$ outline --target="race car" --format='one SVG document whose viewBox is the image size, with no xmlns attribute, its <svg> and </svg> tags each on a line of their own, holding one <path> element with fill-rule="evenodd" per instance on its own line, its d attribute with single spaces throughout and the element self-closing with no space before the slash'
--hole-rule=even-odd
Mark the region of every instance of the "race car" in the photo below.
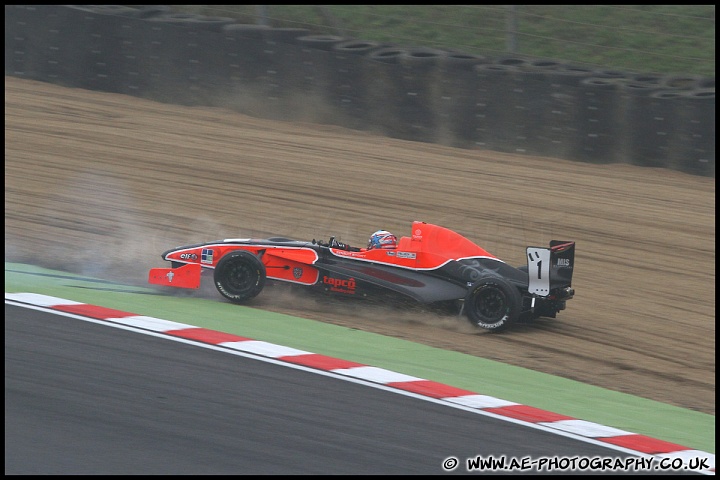
<svg viewBox="0 0 720 480">
<path fill-rule="evenodd" d="M 331 236 L 327 242 L 314 240 L 306 241 L 280 237 L 261 239 L 243 238 L 222 240 L 178 247 L 165 251 L 161 258 L 172 263 L 170 268 L 152 268 L 149 273 L 149 284 L 187 289 L 200 288 L 202 273 L 211 271 L 216 290 L 231 302 L 243 304 L 260 294 L 268 282 L 282 282 L 308 288 L 312 292 L 356 298 L 381 300 L 400 299 L 425 305 L 457 304 L 459 314 L 465 316 L 473 325 L 492 331 L 501 331 L 516 322 L 533 320 L 542 317 L 554 318 L 575 295 L 571 283 L 574 265 L 575 242 L 554 240 L 546 247 L 526 247 L 527 264 L 515 268 L 460 234 L 447 228 L 420 221 L 414 221 L 409 236 L 403 236 L 389 248 L 355 247 L 340 242 Z"/>
</svg>

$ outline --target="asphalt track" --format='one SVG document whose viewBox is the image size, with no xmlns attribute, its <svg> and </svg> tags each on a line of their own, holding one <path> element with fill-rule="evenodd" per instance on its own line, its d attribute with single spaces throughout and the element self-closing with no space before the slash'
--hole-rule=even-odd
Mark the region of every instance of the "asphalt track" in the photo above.
<svg viewBox="0 0 720 480">
<path fill-rule="evenodd" d="M 442 461 L 451 455 L 462 459 L 491 455 L 513 457 L 628 457 L 617 451 L 432 403 L 335 379 L 172 341 L 5 304 L 5 474 L 443 474 Z"/>
<path fill-rule="evenodd" d="M 218 293 L 213 290 L 207 299 L 197 298 L 197 294 L 177 296 L 149 288 L 123 284 L 106 279 L 87 277 L 20 264 L 5 263 L 6 300 L 8 292 L 33 292 L 187 324 L 368 365 L 421 378 L 499 399 L 510 401 L 659 439 L 672 444 L 648 444 L 639 450 L 651 453 L 667 452 L 679 445 L 706 452 L 714 452 L 714 416 L 709 415 L 493 361 L 359 330 L 232 304 L 216 300 Z M 593 431 L 594 435 L 609 433 L 604 431 Z"/>
<path fill-rule="evenodd" d="M 449 455 L 464 460 L 487 455 L 538 459 L 550 454 L 567 458 L 565 442 L 574 442 L 569 458 L 592 458 L 586 448 L 601 449 L 603 459 L 637 452 L 612 449 L 555 431 L 549 435 L 562 439 L 561 446 L 542 437 L 549 433 L 495 418 L 483 418 L 469 411 L 434 413 L 437 407 L 455 411 L 458 403 L 407 408 L 404 404 L 433 403 L 433 398 L 392 398 L 403 392 L 377 384 L 379 380 L 329 389 L 325 382 L 345 384 L 353 378 L 307 378 L 308 372 L 275 373 L 279 367 L 222 353 L 197 351 L 219 346 L 220 338 L 190 345 L 173 343 L 163 331 L 195 325 L 273 344 L 286 356 L 288 347 L 316 352 L 439 381 L 483 393 L 538 406 L 549 401 L 552 410 L 611 425 L 669 440 L 676 434 L 692 448 L 708 445 L 706 415 L 610 392 L 568 381 L 548 376 L 481 359 L 447 352 L 359 331 L 210 300 L 166 296 L 157 290 L 6 262 L 6 473 L 25 462 L 20 471 L 29 473 L 66 468 L 63 472 L 220 473 L 294 473 L 410 473 L 444 473 L 440 465 Z M 35 326 L 41 307 L 25 312 L 22 319 L 14 316 L 11 298 L 32 305 L 50 305 L 66 298 L 111 308 L 98 307 L 89 315 L 71 318 L 54 315 Z M 131 322 L 101 321 L 126 311 L 150 315 Z M 250 461 L 248 452 L 273 451 L 269 461 Z M 336 448 L 343 440 L 360 443 L 352 448 L 352 458 Z M 107 327 L 138 325 L 142 333 L 163 337 L 157 338 Z M 230 347 L 231 353 L 253 352 L 250 341 Z M 182 461 L 166 461 L 188 448 L 187 438 L 192 438 L 192 453 L 182 453 Z M 224 457 L 211 465 L 197 456 L 208 445 L 207 458 Z M 670 448 L 672 444 L 654 442 L 636 450 Z M 245 414 L 236 423 L 238 408 L 263 427 L 248 426 Z M 8 290 L 43 293 L 54 297 L 8 294 Z M 40 347 L 48 347 L 52 360 L 38 354 Z M 365 389 L 382 400 L 364 400 Z M 317 377 L 334 373 L 326 368 L 311 375 Z M 269 353 L 259 353 L 266 362 L 278 357 Z M 218 417 L 228 419 L 218 427 L 211 422 Z M 255 385 L 257 379 L 274 379 L 268 384 Z M 627 420 L 640 420 L 636 431 Z M 67 323 L 85 325 L 70 331 Z M 177 393 L 152 395 L 158 389 Z M 11 325 L 18 325 L 18 343 Z M 163 345 L 145 349 L 146 342 Z M 151 455 L 152 461 L 133 461 Z M 177 342 L 186 338 L 170 333 Z M 587 410 L 581 405 L 592 405 L 596 411 Z M 100 328 L 109 330 L 107 341 Z M 240 455 L 227 453 L 236 447 Z M 278 411 L 283 419 L 278 429 Z M 206 433 L 203 424 L 212 424 Z"/>
</svg>

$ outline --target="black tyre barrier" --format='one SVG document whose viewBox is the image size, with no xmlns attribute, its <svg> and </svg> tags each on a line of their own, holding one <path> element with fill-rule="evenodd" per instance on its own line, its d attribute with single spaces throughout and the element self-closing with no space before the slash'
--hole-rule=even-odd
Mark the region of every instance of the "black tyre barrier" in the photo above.
<svg viewBox="0 0 720 480">
<path fill-rule="evenodd" d="M 311 33 L 308 29 L 300 28 L 291 28 L 272 28 L 266 32 L 265 42 L 270 43 L 275 43 L 279 42 L 289 44 L 297 44 L 297 39 L 303 36 L 309 35 Z"/>
<path fill-rule="evenodd" d="M 330 35 L 305 35 L 296 38 L 296 42 L 299 46 L 318 49 L 328 51 L 332 50 L 335 45 L 345 42 L 350 39 L 345 37 Z"/>
<path fill-rule="evenodd" d="M 599 70 L 595 70 L 592 77 L 604 79 L 614 79 L 619 81 L 632 79 L 635 75 L 634 73 L 609 69 L 603 69 Z"/>
<path fill-rule="evenodd" d="M 114 63 L 123 65 L 118 81 L 114 85 L 116 92 L 145 98 L 152 98 L 149 94 L 150 90 L 149 86 L 153 84 L 154 80 L 164 72 L 159 60 L 165 56 L 164 49 L 160 48 L 161 35 L 151 36 L 152 29 L 144 18 L 124 18 L 121 27 L 121 38 L 119 52 Z"/>
<path fill-rule="evenodd" d="M 550 81 L 549 71 L 544 68 L 533 69 L 532 67 L 525 67 L 519 76 L 521 81 L 516 85 L 512 97 L 516 103 L 516 150 L 533 155 L 548 156 L 558 154 L 557 148 L 561 143 L 562 117 L 556 113 L 555 106 L 558 87 Z"/>
<path fill-rule="evenodd" d="M 266 38 L 271 27 L 266 25 L 246 24 L 231 24 L 225 25 L 221 28 L 221 33 L 225 36 L 234 39 L 242 39 L 263 40 Z"/>
<path fill-rule="evenodd" d="M 561 70 L 566 66 L 561 62 L 556 60 L 548 59 L 535 59 L 537 60 L 532 60 L 527 63 L 526 67 L 531 70 L 541 70 L 546 71 L 557 70 Z"/>
<path fill-rule="evenodd" d="M 618 121 L 619 117 L 621 97 L 617 79 L 607 78 L 589 77 L 581 81 L 575 118 L 571 120 L 574 144 L 570 155 L 573 160 L 577 160 L 595 163 L 613 163 L 622 161 L 622 150 L 617 143 L 622 134 L 623 125 Z"/>
<path fill-rule="evenodd" d="M 273 28 L 261 25 L 247 24 L 234 24 L 223 27 L 221 35 L 225 46 L 228 72 L 227 76 L 228 92 L 226 103 L 235 110 L 252 115 L 273 118 L 284 119 L 307 112 L 307 105 L 291 104 L 290 102 L 305 102 L 310 105 L 309 95 L 325 86 L 324 76 L 328 74 L 327 55 L 323 61 L 323 51 L 316 50 L 314 55 L 297 45 L 296 39 L 309 33 L 307 29 L 293 28 Z"/>
<path fill-rule="evenodd" d="M 591 68 L 577 65 L 567 64 L 563 64 L 557 69 L 552 71 L 550 74 L 557 77 L 559 81 L 563 80 L 568 81 L 570 85 L 578 85 L 581 80 L 592 77 L 598 77 L 596 70 Z"/>
<path fill-rule="evenodd" d="M 117 92 L 125 66 L 121 50 L 122 23 L 127 18 L 123 15 L 107 14 L 112 10 L 116 12 L 120 9 L 60 6 L 48 6 L 26 9 L 27 16 L 23 22 L 19 38 L 24 45 L 20 47 L 26 59 L 22 61 L 25 71 L 24 76 L 65 86 L 76 87 L 109 92 Z M 95 9 L 105 13 L 94 13 Z M 17 9 L 16 14 L 23 14 Z"/>
<path fill-rule="evenodd" d="M 341 42 L 332 45 L 332 50 L 339 54 L 366 55 L 373 51 L 387 47 L 387 44 L 369 41 L 357 40 L 349 40 Z"/>
<path fill-rule="evenodd" d="M 218 104 L 216 98 L 229 88 L 228 59 L 223 40 L 222 27 L 235 21 L 221 17 L 210 17 L 188 14 L 167 14 L 141 20 L 146 25 L 134 39 L 136 51 L 136 62 L 140 65 L 137 71 L 143 81 L 138 87 L 142 92 L 143 97 L 167 103 L 193 106 Z"/>
<path fill-rule="evenodd" d="M 295 44 L 279 44 L 274 47 L 283 57 L 282 63 L 275 69 L 279 72 L 274 83 L 279 84 L 288 102 L 293 102 L 287 112 L 299 116 L 293 117 L 299 120 L 312 121 L 319 123 L 332 123 L 330 110 L 337 106 L 336 90 L 338 81 L 337 76 L 338 68 L 334 54 L 324 48 L 316 48 L 308 46 L 306 42 L 308 36 L 298 37 Z"/>
<path fill-rule="evenodd" d="M 438 59 L 442 58 L 443 52 L 438 50 L 423 48 L 388 47 L 375 50 L 364 56 L 367 82 L 366 93 L 369 123 L 390 137 L 416 141 L 431 142 L 436 141 L 435 89 Z"/>
<path fill-rule="evenodd" d="M 56 5 L 5 5 L 5 73 L 20 77 L 75 87 L 73 80 L 77 65 L 85 66 L 81 54 L 79 62 L 72 63 L 65 46 L 77 46 L 84 50 L 81 44 L 87 33 L 80 25 L 77 32 L 73 32 L 73 24 L 81 24 L 80 20 L 86 13 L 79 9 Z M 81 41 L 76 41 L 73 37 L 81 37 Z"/>
<path fill-rule="evenodd" d="M 145 19 L 150 22 L 160 22 L 195 29 L 205 29 L 218 32 L 222 31 L 224 26 L 232 24 L 237 21 L 228 17 L 222 17 L 208 16 L 185 13 L 167 13 Z"/>
<path fill-rule="evenodd" d="M 563 131 L 563 136 L 575 140 L 567 155 L 559 148 L 557 157 L 603 162 L 622 160 L 645 165 L 662 165 L 655 154 L 628 160 L 628 152 L 647 152 L 652 147 L 666 153 L 668 167 L 689 173 L 715 177 L 715 132 L 714 77 L 664 76 L 659 81 L 650 74 L 588 70 L 572 66 L 540 66 L 543 72 L 535 72 L 532 60 L 510 58 L 504 64 L 486 63 L 471 66 L 473 77 L 456 74 L 448 84 L 443 76 L 450 64 L 455 73 L 464 71 L 456 66 L 476 61 L 448 51 L 437 64 L 440 98 L 453 95 L 452 101 L 435 107 L 435 117 L 456 130 L 455 137 L 472 140 L 472 145 L 504 151 L 531 150 L 527 128 L 537 122 Z M 280 110 L 288 110 L 286 100 L 301 88 L 283 78 L 308 74 L 301 65 L 308 59 L 298 55 L 297 38 L 311 34 L 305 29 L 275 29 L 256 25 L 231 28 L 233 24 L 221 26 L 222 34 L 203 28 L 181 28 L 171 23 L 145 19 L 139 10 L 116 6 L 41 6 L 6 6 L 6 74 L 99 91 L 116 91 L 173 103 L 204 105 L 217 101 L 213 94 L 227 93 L 227 88 L 235 88 L 265 109 L 270 97 Z M 371 43 L 353 47 L 349 41 L 336 44 L 327 52 L 317 49 L 317 59 L 328 54 L 330 71 L 343 70 L 342 85 L 345 93 L 342 102 L 355 98 L 354 116 L 402 138 L 432 142 L 432 132 L 422 137 L 404 125 L 402 107 L 388 107 L 388 98 L 406 102 L 407 49 Z M 547 110 L 562 111 L 565 123 L 532 113 Z M 660 130 L 656 118 L 673 118 L 672 124 Z M 375 113 L 371 118 L 359 112 L 371 110 L 365 102 L 372 97 Z M 422 69 L 435 62 L 410 56 Z M 640 144 L 626 143 L 633 137 L 652 139 Z M 575 109 L 562 110 L 563 100 L 575 104 Z M 149 18 L 168 11 L 144 12 Z M 556 103 L 547 103 L 547 91 Z M 338 55 L 347 53 L 341 64 Z M 608 127 L 608 118 L 616 127 Z M 234 107 L 231 101 L 222 105 Z"/>
<path fill-rule="evenodd" d="M 655 91 L 660 90 L 668 87 L 665 87 L 660 83 L 651 82 L 647 83 L 643 83 L 635 81 L 629 81 L 621 80 L 617 82 L 617 83 L 620 90 L 626 92 L 633 93 L 639 95 L 648 95 Z"/>
<path fill-rule="evenodd" d="M 578 126 L 575 120 L 580 117 L 579 112 L 583 107 L 586 87 L 581 85 L 582 81 L 592 77 L 594 70 L 568 65 L 561 65 L 557 68 L 523 68 L 523 74 L 527 85 L 524 89 L 525 97 L 524 103 L 527 121 L 523 135 L 526 139 L 527 149 L 537 155 L 559 158 L 572 158 L 573 150 L 577 143 Z"/>
<path fill-rule="evenodd" d="M 439 65 L 445 55 L 444 51 L 435 49 L 418 47 L 409 47 L 399 56 L 399 63 L 401 67 L 402 94 L 397 103 L 398 115 L 405 132 L 399 138 L 433 143 L 437 142 L 438 119 L 437 114 L 441 97 L 439 90 Z"/>
<path fill-rule="evenodd" d="M 683 92 L 680 90 L 675 89 L 671 90 L 660 90 L 649 93 L 651 98 L 666 99 L 675 99 L 679 98 L 683 96 Z"/>
<path fill-rule="evenodd" d="M 367 128 L 368 117 L 367 74 L 366 60 L 364 56 L 387 45 L 376 42 L 357 40 L 348 40 L 332 45 L 331 55 L 332 85 L 328 92 L 331 105 L 341 114 L 337 120 L 342 126 L 355 129 L 363 129 Z"/>
<path fill-rule="evenodd" d="M 662 78 L 658 76 L 648 76 L 645 83 L 638 83 L 644 79 L 637 77 L 636 81 L 619 83 L 621 101 L 618 121 L 623 127 L 616 137 L 617 147 L 622 151 L 621 158 L 626 163 L 642 166 L 664 168 L 668 166 L 669 160 L 669 151 L 674 138 L 675 121 L 676 115 L 677 100 L 667 96 L 653 96 L 652 94 L 661 90 L 660 85 Z"/>
<path fill-rule="evenodd" d="M 614 78 L 604 77 L 595 77 L 589 77 L 584 79 L 580 82 L 582 86 L 588 87 L 592 87 L 593 89 L 597 89 L 612 90 L 617 88 L 622 83 L 622 79 L 619 80 Z"/>
<path fill-rule="evenodd" d="M 679 103 L 678 110 L 675 140 L 672 144 L 670 155 L 669 167 L 686 173 L 711 177 L 715 178 L 715 88 L 683 91 L 680 97 L 673 100 Z"/>
<path fill-rule="evenodd" d="M 704 78 L 699 82 L 698 87 L 700 89 L 715 89 L 715 77 L 706 77 L 708 78 Z"/>
<path fill-rule="evenodd" d="M 420 66 L 424 67 L 426 66 L 435 65 L 446 56 L 446 52 L 436 49 L 418 47 L 413 48 L 406 48 L 401 54 L 399 60 L 401 64 L 411 67 Z"/>
<path fill-rule="evenodd" d="M 482 63 L 484 64 L 479 64 L 474 67 L 475 74 L 482 75 L 487 73 L 494 74 L 517 74 L 522 72 L 521 68 L 517 66 L 511 65 L 505 65 L 494 63 Z"/>
<path fill-rule="evenodd" d="M 75 9 L 103 15 L 121 15 L 137 17 L 138 11 L 137 9 L 131 7 L 120 5 L 67 5 L 67 6 Z"/>
<path fill-rule="evenodd" d="M 362 103 L 367 106 L 366 116 L 367 120 L 367 128 L 374 132 L 396 138 L 404 138 L 407 128 L 400 123 L 398 103 L 404 100 L 406 93 L 403 81 L 403 68 L 399 63 L 399 58 L 405 50 L 395 47 L 388 47 L 373 51 L 366 55 L 360 57 L 364 66 L 365 89 Z"/>
<path fill-rule="evenodd" d="M 441 69 L 449 72 L 461 70 L 473 71 L 473 67 L 477 65 L 491 63 L 491 60 L 487 56 L 450 51 L 445 53 L 442 58 L 440 64 Z"/>
<path fill-rule="evenodd" d="M 577 73 L 582 74 L 588 76 L 593 76 L 597 72 L 591 68 L 578 65 L 569 64 L 565 64 L 560 67 L 561 71 L 573 73 Z"/>
<path fill-rule="evenodd" d="M 518 100 L 522 97 L 523 84 L 522 71 L 518 66 L 491 63 L 476 65 L 474 69 L 477 79 L 477 88 L 475 102 L 476 107 L 475 118 L 472 126 L 475 132 L 474 137 L 474 145 L 479 148 L 505 152 L 524 152 L 522 133 L 524 126 L 522 107 Z"/>
<path fill-rule="evenodd" d="M 562 70 L 559 64 L 553 63 L 535 67 L 531 66 L 523 67 L 519 75 L 521 80 L 512 93 L 519 115 L 516 121 L 517 148 L 534 155 L 567 158 L 575 141 L 576 125 L 572 122 L 577 117 L 578 105 L 582 103 L 579 98 L 581 94 L 580 82 L 586 77 L 584 72 Z"/>
<path fill-rule="evenodd" d="M 503 66 L 510 66 L 518 68 L 522 68 L 530 65 L 531 60 L 527 58 L 514 56 L 503 56 L 494 60 L 492 63 Z"/>
<path fill-rule="evenodd" d="M 672 89 L 690 90 L 694 89 L 701 88 L 701 82 L 703 81 L 703 77 L 694 75 L 670 75 L 663 77 L 661 82 L 662 86 Z"/>
<path fill-rule="evenodd" d="M 126 26 L 130 23 L 137 22 L 136 12 L 131 13 L 120 6 L 106 5 L 88 6 L 88 10 L 92 15 L 85 15 L 83 21 L 89 30 L 92 47 L 85 51 L 89 64 L 85 68 L 87 75 L 82 82 L 78 82 L 78 86 L 92 90 L 97 90 L 118 93 L 127 93 L 126 86 L 129 80 L 129 72 L 134 64 L 133 53 L 127 49 L 125 42 L 129 36 Z"/>
<path fill-rule="evenodd" d="M 439 143 L 455 147 L 464 148 L 474 147 L 477 106 L 478 77 L 473 68 L 478 65 L 489 63 L 489 59 L 483 56 L 451 51 L 446 53 L 439 62 L 437 79 L 438 87 L 436 98 L 437 137 Z"/>
<path fill-rule="evenodd" d="M 137 18 L 144 19 L 148 19 L 153 17 L 162 15 L 167 14 L 171 12 L 171 7 L 167 5 L 145 5 L 140 8 L 136 9 L 135 16 Z"/>
<path fill-rule="evenodd" d="M 395 64 L 399 63 L 400 57 L 404 54 L 406 50 L 400 47 L 387 47 L 376 50 L 370 52 L 367 56 L 368 59 L 372 61 L 386 63 L 391 64 Z"/>
<path fill-rule="evenodd" d="M 715 88 L 703 88 L 701 89 L 696 89 L 692 91 L 685 92 L 683 96 L 684 97 L 692 99 L 705 100 L 710 100 L 714 105 L 715 97 Z"/>
<path fill-rule="evenodd" d="M 88 51 L 73 50 L 79 62 L 85 61 L 83 71 L 73 79 L 78 86 L 92 90 L 137 95 L 143 92 L 138 88 L 142 83 L 142 76 L 137 59 L 137 52 L 127 47 L 133 43 L 133 34 L 136 30 L 137 23 L 156 15 L 169 12 L 169 7 L 156 6 L 140 9 L 117 5 L 75 5 L 71 8 L 87 13 L 82 17 L 82 24 L 90 30 L 92 48 Z M 104 17 L 108 16 L 116 17 L 112 20 Z"/>
<path fill-rule="evenodd" d="M 590 68 L 571 64 L 561 64 L 558 68 L 554 68 L 547 72 L 551 80 L 559 83 L 563 85 L 568 85 L 575 86 L 579 85 L 580 81 L 584 79 L 596 76 L 596 71 Z"/>
<path fill-rule="evenodd" d="M 41 29 L 36 28 L 40 25 L 40 20 L 46 16 L 41 7 L 26 5 L 5 5 L 5 74 L 24 78 L 48 81 L 48 78 L 41 78 L 41 67 L 43 63 L 40 59 L 41 52 L 47 47 L 44 36 L 48 34 Z"/>
<path fill-rule="evenodd" d="M 128 35 L 122 43 L 127 50 L 125 57 L 132 60 L 132 66 L 128 73 L 129 79 L 127 88 L 136 92 L 135 95 L 161 102 L 193 106 L 198 105 L 217 105 L 230 87 L 231 77 L 229 70 L 231 61 L 223 33 L 212 28 L 208 28 L 207 22 L 202 21 L 196 22 L 193 17 L 184 15 L 172 17 L 166 16 L 153 19 L 134 19 L 125 22 L 124 27 Z"/>
<path fill-rule="evenodd" d="M 223 27 L 221 34 L 227 60 L 227 88 L 226 105 L 235 110 L 255 116 L 282 119 L 305 114 L 311 101 L 308 96 L 325 85 L 323 78 L 327 73 L 328 68 L 322 61 L 321 55 L 326 53 L 317 49 L 312 56 L 296 43 L 296 38 L 307 35 L 309 30 L 297 28 L 271 28 L 266 26 L 249 24 L 234 24 Z"/>
<path fill-rule="evenodd" d="M 280 35 L 291 42 L 267 39 L 263 41 L 262 54 L 262 64 L 266 67 L 255 80 L 255 101 L 265 99 L 262 108 L 264 117 L 286 120 L 298 120 L 325 123 L 326 119 L 322 117 L 323 109 L 327 110 L 326 106 L 331 73 L 331 55 L 323 50 L 304 48 L 297 44 L 291 39 Z"/>
<path fill-rule="evenodd" d="M 259 77 L 266 74 L 274 58 L 264 53 L 264 39 L 267 31 L 271 27 L 260 25 L 234 24 L 223 27 L 222 33 L 223 41 L 228 57 L 228 72 L 231 88 L 240 91 L 256 83 Z"/>
<path fill-rule="evenodd" d="M 633 83 L 645 85 L 649 85 L 661 87 L 663 85 L 664 77 L 663 75 L 651 74 L 634 74 L 626 81 L 629 83 Z"/>
<path fill-rule="evenodd" d="M 273 38 L 272 28 L 264 25 L 244 24 L 233 24 L 223 27 L 221 34 L 221 43 L 218 47 L 225 51 L 226 59 L 226 74 L 227 85 L 226 106 L 243 113 L 260 116 L 265 106 L 275 105 L 282 103 L 277 99 L 281 96 L 280 85 L 287 48 L 292 48 L 285 43 L 267 39 Z"/>
</svg>

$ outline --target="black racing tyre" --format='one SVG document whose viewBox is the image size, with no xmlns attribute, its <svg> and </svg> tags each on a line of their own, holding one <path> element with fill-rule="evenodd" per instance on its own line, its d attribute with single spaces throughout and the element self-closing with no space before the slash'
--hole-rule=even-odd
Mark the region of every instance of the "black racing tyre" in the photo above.
<svg viewBox="0 0 720 480">
<path fill-rule="evenodd" d="M 259 294 L 264 287 L 266 279 L 266 268 L 258 257 L 249 252 L 240 250 L 226 254 L 220 260 L 214 270 L 214 283 L 220 294 L 234 303 L 243 303 Z"/>
<path fill-rule="evenodd" d="M 473 325 L 493 331 L 501 331 L 519 319 L 522 305 L 522 298 L 518 289 L 502 277 L 491 276 L 480 279 L 471 287 L 465 299 L 463 310 Z"/>
</svg>

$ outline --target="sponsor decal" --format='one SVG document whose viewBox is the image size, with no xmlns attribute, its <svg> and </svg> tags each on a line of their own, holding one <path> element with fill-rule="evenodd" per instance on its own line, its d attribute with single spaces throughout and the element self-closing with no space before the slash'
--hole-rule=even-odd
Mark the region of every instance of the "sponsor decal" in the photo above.
<svg viewBox="0 0 720 480">
<path fill-rule="evenodd" d="M 394 251 L 387 251 L 386 254 L 388 256 L 395 256 L 396 254 L 396 252 Z"/>
<path fill-rule="evenodd" d="M 213 249 L 202 249 L 201 256 L 201 262 L 204 263 L 212 264 L 213 262 L 213 257 L 214 253 Z"/>
<path fill-rule="evenodd" d="M 421 241 L 422 239 L 422 231 L 421 229 L 417 229 L 413 232 L 412 239 L 413 240 Z"/>
<path fill-rule="evenodd" d="M 342 250 L 335 249 L 331 249 L 332 253 L 339 256 L 347 256 L 354 257 L 363 258 L 366 256 L 365 252 L 358 252 Z"/>
<path fill-rule="evenodd" d="M 194 253 L 184 253 L 180 255 L 181 260 L 182 259 L 191 260 L 195 260 L 197 259 L 197 255 Z"/>
<path fill-rule="evenodd" d="M 323 283 L 329 286 L 329 290 L 331 291 L 349 294 L 356 294 L 356 282 L 354 278 L 346 279 L 342 279 L 325 276 L 323 276 Z"/>
<path fill-rule="evenodd" d="M 294 269 L 293 267 L 293 275 L 295 279 L 299 279 L 302 277 L 303 273 L 303 269 L 299 267 L 295 267 Z"/>
<path fill-rule="evenodd" d="M 463 279 L 470 282 L 474 282 L 478 280 L 482 274 L 484 270 L 481 263 L 476 259 L 471 259 L 465 261 L 463 265 L 460 266 L 459 272 Z"/>
<path fill-rule="evenodd" d="M 397 258 L 414 259 L 416 259 L 416 253 L 412 252 L 397 252 Z"/>
<path fill-rule="evenodd" d="M 558 258 L 557 261 L 557 267 L 569 267 L 570 265 L 570 259 L 568 258 Z"/>
<path fill-rule="evenodd" d="M 551 247 L 551 250 L 557 253 L 559 253 L 563 252 L 567 250 L 574 245 L 572 241 L 567 243 L 561 244 Z"/>
</svg>

